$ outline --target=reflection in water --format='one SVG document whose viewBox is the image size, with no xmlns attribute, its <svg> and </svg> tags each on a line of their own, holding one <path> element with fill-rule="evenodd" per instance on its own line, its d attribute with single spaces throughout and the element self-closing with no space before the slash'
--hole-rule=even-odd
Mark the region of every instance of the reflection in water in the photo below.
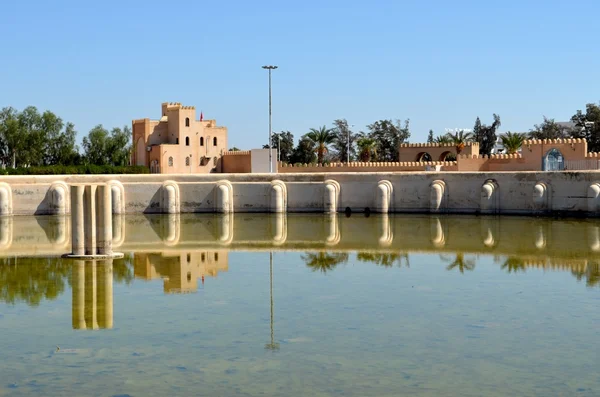
<svg viewBox="0 0 600 397">
<path fill-rule="evenodd" d="M 505 270 L 509 273 L 525 272 L 526 270 L 526 266 L 524 261 L 520 258 L 511 256 L 511 257 L 506 258 L 506 259 L 502 265 L 501 268 Z"/>
<path fill-rule="evenodd" d="M 136 277 L 141 279 L 150 280 L 162 278 L 164 280 L 163 287 L 165 293 L 191 293 L 197 291 L 199 278 L 204 283 L 205 276 L 216 277 L 219 272 L 226 272 L 228 269 L 228 252 L 224 250 L 183 251 L 156 253 L 134 253 L 134 272 Z"/>
<path fill-rule="evenodd" d="M 405 268 L 410 268 L 410 265 L 408 253 L 382 253 L 362 252 L 358 252 L 357 255 L 357 261 L 363 262 L 372 263 L 379 266 L 388 267 L 393 267 L 396 263 L 398 267 L 402 267 L 404 262 Z"/>
<path fill-rule="evenodd" d="M 99 261 L 89 261 L 75 260 L 72 265 L 72 323 L 73 329 L 111 329 L 113 325 L 113 260 Z"/>
<path fill-rule="evenodd" d="M 59 258 L 46 258 L 26 259 L 13 257 L 15 258 L 0 258 L 0 301 L 12 304 L 19 302 L 24 302 L 31 306 L 38 306 L 42 300 L 52 300 L 57 298 L 64 291 L 70 270 L 70 265 Z"/>
<path fill-rule="evenodd" d="M 332 253 L 324 252 L 312 253 L 308 252 L 300 257 L 305 261 L 306 266 L 316 272 L 320 272 L 325 273 L 334 269 L 338 265 L 342 263 L 347 263 L 349 256 L 347 253 Z"/>
<path fill-rule="evenodd" d="M 185 214 L 129 216 L 115 216 L 113 224 L 115 248 L 130 253 L 123 259 L 114 261 L 112 270 L 115 283 L 130 283 L 134 277 L 147 280 L 162 279 L 164 293 L 182 293 L 198 291 L 199 282 L 228 270 L 228 252 L 233 251 L 300 251 L 307 267 L 317 272 L 326 273 L 349 260 L 349 256 L 356 252 L 358 261 L 386 267 L 407 266 L 412 253 L 430 253 L 442 255 L 448 269 L 464 273 L 475 269 L 474 255 L 492 255 L 499 267 L 509 273 L 523 273 L 528 267 L 569 272 L 590 287 L 600 286 L 600 220 L 567 220 L 500 217 L 393 215 L 362 217 L 341 217 L 335 214 L 291 215 L 281 214 L 217 214 L 203 215 Z M 82 278 L 69 262 L 55 258 L 67 252 L 70 239 L 70 223 L 63 217 L 41 217 L 0 217 L 0 300 L 12 304 L 23 302 L 34 306 L 45 300 L 53 300 L 65 290 L 72 280 L 92 282 L 92 286 L 79 289 L 90 304 L 98 306 L 102 283 L 89 281 L 104 275 L 98 264 L 94 276 L 87 267 Z M 80 302 L 79 292 L 74 291 L 74 302 Z M 102 324 L 92 318 L 89 324 Z M 76 318 L 78 325 L 85 316 Z"/>
<path fill-rule="evenodd" d="M 475 259 L 469 259 L 465 258 L 464 253 L 457 253 L 451 263 L 445 268 L 449 271 L 456 269 L 463 275 L 465 270 L 469 271 L 473 271 L 475 267 Z M 449 261 L 447 257 L 441 255 L 440 257 L 442 260 Z"/>
<path fill-rule="evenodd" d="M 273 254 L 272 250 L 269 254 L 270 262 L 270 342 L 265 345 L 265 349 L 273 351 L 279 350 L 280 344 L 275 342 L 274 335 L 274 312 L 273 289 Z"/>
</svg>

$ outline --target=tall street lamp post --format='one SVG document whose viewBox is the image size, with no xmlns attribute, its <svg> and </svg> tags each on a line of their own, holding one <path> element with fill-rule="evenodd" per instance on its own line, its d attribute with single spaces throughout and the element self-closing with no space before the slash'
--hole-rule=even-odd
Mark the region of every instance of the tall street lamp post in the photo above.
<svg viewBox="0 0 600 397">
<path fill-rule="evenodd" d="M 347 162 L 348 166 L 350 162 L 350 128 L 355 126 L 353 125 L 349 125 L 347 129 Z"/>
<path fill-rule="evenodd" d="M 261 66 L 263 69 L 267 69 L 269 73 L 269 172 L 271 173 L 273 172 L 272 161 L 272 113 L 271 108 L 272 110 L 271 91 L 271 71 L 276 69 L 279 67 L 277 66 L 270 65 Z"/>
</svg>

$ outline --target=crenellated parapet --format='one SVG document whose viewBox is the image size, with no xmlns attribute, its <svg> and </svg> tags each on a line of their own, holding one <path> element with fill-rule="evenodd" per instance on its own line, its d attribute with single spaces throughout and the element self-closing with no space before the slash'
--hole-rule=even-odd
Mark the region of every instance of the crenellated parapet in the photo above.
<svg viewBox="0 0 600 397">
<path fill-rule="evenodd" d="M 249 151 L 244 151 L 238 150 L 240 151 L 225 151 L 223 154 L 223 156 L 232 156 L 239 155 L 237 156 L 244 155 L 249 155 L 252 153 Z"/>
</svg>

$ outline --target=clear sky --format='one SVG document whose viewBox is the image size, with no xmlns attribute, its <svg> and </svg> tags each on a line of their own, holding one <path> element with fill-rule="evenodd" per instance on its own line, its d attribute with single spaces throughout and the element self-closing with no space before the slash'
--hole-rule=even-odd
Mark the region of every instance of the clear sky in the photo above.
<svg viewBox="0 0 600 397">
<path fill-rule="evenodd" d="M 160 102 L 171 101 L 196 106 L 198 112 L 229 128 L 229 145 L 244 149 L 257 148 L 268 140 L 268 81 L 264 63 L 280 66 L 273 74 L 273 130 L 292 130 L 296 139 L 313 127 L 331 124 L 335 118 L 345 118 L 358 129 L 381 118 L 411 118 L 412 142 L 424 141 L 430 128 L 440 135 L 447 128 L 472 128 L 476 116 L 491 124 L 493 112 L 501 115 L 503 131 L 527 131 L 544 116 L 567 121 L 575 111 L 600 100 L 599 1 L 512 1 L 470 1 L 332 0 L 270 1 L 263 0 L 179 1 L 128 0 L 76 1 L 19 0 L 1 2 L 0 33 L 2 40 L 0 68 L 0 107 L 11 106 L 21 109 L 28 105 L 53 111 L 65 120 L 74 122 L 81 137 L 99 122 L 108 127 L 130 125 L 132 119 L 160 117 Z"/>
</svg>

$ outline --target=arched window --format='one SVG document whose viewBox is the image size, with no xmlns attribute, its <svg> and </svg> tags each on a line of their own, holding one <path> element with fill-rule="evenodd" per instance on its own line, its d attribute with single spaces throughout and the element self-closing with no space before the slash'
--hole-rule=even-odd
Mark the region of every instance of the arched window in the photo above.
<svg viewBox="0 0 600 397">
<path fill-rule="evenodd" d="M 204 138 L 202 137 L 200 137 L 200 146 L 204 146 Z"/>
<path fill-rule="evenodd" d="M 213 146 L 217 146 L 217 137 L 214 137 L 213 140 Z"/>
<path fill-rule="evenodd" d="M 188 127 L 190 126 L 190 120 L 191 119 L 187 118 L 185 120 L 185 126 Z"/>
<path fill-rule="evenodd" d="M 190 165 L 190 158 L 188 157 L 186 157 L 185 161 L 185 165 L 188 166 Z"/>
<path fill-rule="evenodd" d="M 173 166 L 173 157 L 169 157 L 168 162 L 168 166 L 171 167 Z"/>
<path fill-rule="evenodd" d="M 186 137 L 185 140 L 186 147 L 187 146 L 189 146 L 189 141 L 190 143 L 189 138 L 190 137 Z"/>
</svg>

